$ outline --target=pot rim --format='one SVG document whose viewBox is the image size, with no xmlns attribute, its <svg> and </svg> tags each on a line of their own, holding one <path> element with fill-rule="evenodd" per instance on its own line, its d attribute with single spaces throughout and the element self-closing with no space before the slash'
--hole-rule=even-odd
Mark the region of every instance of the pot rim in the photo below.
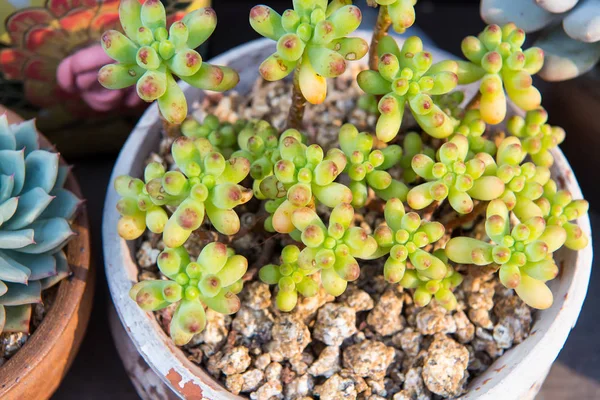
<svg viewBox="0 0 600 400">
<path fill-rule="evenodd" d="M 75 220 L 71 223 L 71 228 L 76 234 L 64 249 L 67 256 L 72 274 L 60 282 L 54 303 L 38 327 L 20 350 L 4 364 L 0 368 L 0 397 L 9 396 L 12 390 L 22 382 L 27 381 L 27 376 L 33 373 L 53 349 L 62 336 L 69 323 L 73 318 L 77 318 L 80 311 L 80 304 L 85 296 L 93 297 L 95 272 L 91 264 L 91 249 L 89 219 L 86 204 L 82 201 L 78 209 Z M 89 313 L 80 319 L 84 320 L 83 331 L 79 336 L 79 342 L 71 348 L 67 357 L 68 361 L 62 377 L 66 374 L 71 363 L 78 351 L 88 325 Z M 74 193 L 78 198 L 83 200 L 83 196 L 78 182 L 73 172 L 69 171 L 64 187 Z M 43 134 L 38 131 L 39 144 L 45 148 L 53 148 L 52 144 Z M 61 156 L 60 164 L 64 166 L 68 165 Z"/>
<path fill-rule="evenodd" d="M 122 149 L 115 165 L 107 193 L 103 217 L 103 243 L 107 278 L 111 294 L 119 317 L 136 348 L 161 379 L 176 393 L 188 399 L 240 399 L 244 398 L 232 394 L 202 368 L 187 359 L 181 349 L 176 347 L 162 329 L 152 314 L 142 311 L 128 296 L 129 288 L 137 281 L 136 262 L 132 258 L 133 243 L 129 245 L 117 235 L 116 224 L 120 216 L 115 208 L 118 196 L 111 184 L 118 175 L 141 173 L 142 168 L 131 155 L 155 150 L 158 139 L 145 140 L 149 133 L 160 129 L 158 106 L 154 104 L 147 109 Z M 506 352 L 483 374 L 470 383 L 469 390 L 461 399 L 521 398 L 524 393 L 536 393 L 539 388 L 536 384 L 546 371 L 539 367 L 549 368 L 563 346 L 571 329 L 575 324 L 585 297 L 590 276 L 593 254 L 589 216 L 577 219 L 578 226 L 590 237 L 590 245 L 578 252 L 563 250 L 566 258 L 574 258 L 575 269 L 571 274 L 562 272 L 562 279 L 557 279 L 550 285 L 553 292 L 566 292 L 564 296 L 556 297 L 552 307 L 539 313 L 535 320 L 531 334 L 524 342 Z M 215 64 L 226 65 L 260 52 L 266 47 L 274 48 L 274 43 L 268 39 L 257 39 L 234 48 L 211 60 Z M 564 171 L 561 175 L 565 190 L 570 190 L 574 198 L 582 198 L 582 194 L 571 167 L 559 148 L 552 150 L 556 161 L 552 171 Z M 196 89 L 183 82 L 179 82 L 187 97 L 197 94 Z M 357 30 L 357 36 L 368 38 L 371 32 Z M 432 50 L 436 59 L 447 54 L 437 50 Z M 535 335 L 541 330 L 545 330 L 543 335 Z M 133 271 L 123 266 L 136 267 Z"/>
</svg>

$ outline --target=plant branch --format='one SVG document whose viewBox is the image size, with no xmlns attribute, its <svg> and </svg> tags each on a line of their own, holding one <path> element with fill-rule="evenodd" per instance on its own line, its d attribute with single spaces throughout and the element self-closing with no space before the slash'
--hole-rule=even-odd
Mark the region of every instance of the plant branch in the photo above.
<svg viewBox="0 0 600 400">
<path fill-rule="evenodd" d="M 472 97 L 470 101 L 466 104 L 463 110 L 463 117 L 466 112 L 470 110 L 479 108 L 481 99 L 481 93 L 478 89 L 476 93 L 473 97 Z"/>
<path fill-rule="evenodd" d="M 374 28 L 373 34 L 369 51 L 369 68 L 372 70 L 378 70 L 378 64 L 379 60 L 377 48 L 380 41 L 383 37 L 387 36 L 390 27 L 392 23 L 391 19 L 387 10 L 387 6 L 380 6 L 377 21 Z"/>
<path fill-rule="evenodd" d="M 489 202 L 483 201 L 478 203 L 471 213 L 463 215 L 457 218 L 454 218 L 447 222 L 444 226 L 447 232 L 470 222 L 474 221 L 477 217 L 485 213 L 488 203 Z"/>
<path fill-rule="evenodd" d="M 300 64 L 294 71 L 293 81 L 292 102 L 289 112 L 287 122 L 287 128 L 301 130 L 306 104 L 307 101 L 301 91 L 300 86 L 299 78 L 300 72 Z"/>
<path fill-rule="evenodd" d="M 170 138 L 173 139 L 181 135 L 181 133 L 180 124 L 174 124 L 168 121 L 163 115 L 159 107 L 159 113 L 160 119 L 162 123 L 163 129 L 163 133 L 166 138 Z"/>
</svg>

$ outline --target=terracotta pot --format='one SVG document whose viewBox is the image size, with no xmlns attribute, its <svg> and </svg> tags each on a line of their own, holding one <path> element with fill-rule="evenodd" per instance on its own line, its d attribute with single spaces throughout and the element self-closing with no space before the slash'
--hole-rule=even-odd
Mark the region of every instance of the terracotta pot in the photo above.
<svg viewBox="0 0 600 400">
<path fill-rule="evenodd" d="M 94 289 L 95 272 L 90 263 L 90 237 L 87 210 L 83 203 L 71 227 L 77 234 L 65 248 L 72 275 L 60 283 L 54 303 L 38 328 L 22 348 L 0 368 L 0 398 L 4 400 L 38 400 L 50 398 L 62 381 L 77 353 L 86 330 L 91 312 Z M 71 172 L 64 186 L 82 199 L 82 192 L 74 176 Z M 50 142 L 40 134 L 40 144 L 44 147 L 51 147 Z M 9 117 L 12 123 L 22 119 L 13 113 Z M 5 111 L 0 108 L 0 115 Z M 62 158 L 61 164 L 66 164 Z"/>
<path fill-rule="evenodd" d="M 138 270 L 135 259 L 135 243 L 125 241 L 118 236 L 116 228 L 119 215 L 116 210 L 118 196 L 112 187 L 107 192 L 103 221 L 103 237 L 106 273 L 112 297 L 121 321 L 134 346 L 155 374 L 154 384 L 150 373 L 144 372 L 144 377 L 136 376 L 137 382 L 145 382 L 148 386 L 139 394 L 145 399 L 151 398 L 145 395 L 151 385 L 157 385 L 157 378 L 183 399 L 242 399 L 230 393 L 200 367 L 188 360 L 182 350 L 176 347 L 163 331 L 152 314 L 144 312 L 128 296 L 129 290 L 137 280 Z M 592 246 L 578 252 L 563 250 L 556 254 L 556 259 L 561 268 L 561 276 L 550 284 L 555 300 L 550 309 L 537 313 L 531 335 L 521 344 L 505 353 L 487 371 L 472 382 L 463 400 L 480 399 L 530 399 L 537 393 L 550 367 L 566 340 L 577 319 L 586 293 L 591 269 Z M 148 109 L 127 141 L 116 163 L 111 181 L 119 175 L 143 176 L 144 163 L 150 152 L 157 149 L 160 138 L 161 124 L 156 104 Z M 275 50 L 275 44 L 267 39 L 261 39 L 236 48 L 214 59 L 213 63 L 231 66 L 240 72 L 241 80 L 236 90 L 242 93 L 249 93 L 257 77 L 259 64 Z M 556 160 L 552 173 L 577 199 L 583 196 L 567 161 L 559 149 L 554 152 Z M 190 104 L 203 98 L 202 91 L 181 83 Z M 586 216 L 577 222 L 586 234 L 591 234 L 589 220 Z M 433 50 L 434 59 L 439 60 L 449 57 L 445 53 Z M 369 38 L 370 32 L 360 32 L 361 37 Z M 478 88 L 471 87 L 467 89 L 472 93 Z M 125 340 L 122 334 L 116 340 Z"/>
</svg>

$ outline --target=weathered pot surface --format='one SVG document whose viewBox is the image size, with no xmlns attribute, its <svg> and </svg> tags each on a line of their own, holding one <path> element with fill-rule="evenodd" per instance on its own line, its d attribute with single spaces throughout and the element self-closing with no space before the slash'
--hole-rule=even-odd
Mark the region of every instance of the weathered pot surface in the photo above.
<svg viewBox="0 0 600 400">
<path fill-rule="evenodd" d="M 586 294 L 592 263 L 592 245 L 579 252 L 561 250 L 556 256 L 557 263 L 561 266 L 561 277 L 549 283 L 556 300 L 550 309 L 538 313 L 530 336 L 522 343 L 504 354 L 483 374 L 471 382 L 468 393 L 460 399 L 532 399 L 539 389 L 549 369 L 565 342 L 570 331 L 575 324 Z M 129 289 L 137 281 L 138 269 L 136 264 L 134 242 L 126 242 L 118 236 L 116 228 L 119 215 L 116 210 L 118 196 L 111 184 L 107 194 L 103 220 L 103 237 L 106 272 L 111 293 L 118 314 L 132 342 L 151 368 L 174 392 L 187 399 L 242 399 L 230 393 L 200 367 L 188 360 L 183 352 L 175 346 L 161 328 L 152 314 L 144 312 L 128 296 Z M 147 110 L 123 148 L 115 166 L 111 180 L 120 175 L 142 176 L 145 160 L 150 153 L 159 147 L 161 125 L 157 106 L 153 105 Z M 215 64 L 228 65 L 239 71 L 241 79 L 236 91 L 248 93 L 258 75 L 258 65 L 274 51 L 275 44 L 266 38 L 240 46 L 214 59 Z M 569 165 L 561 151 L 556 149 L 553 174 L 575 198 L 582 198 L 582 193 Z M 202 92 L 182 82 L 182 87 L 190 104 L 202 98 Z M 588 217 L 578 219 L 578 224 L 586 234 L 592 235 Z M 434 60 L 449 58 L 443 52 L 432 50 Z M 363 31 L 358 34 L 368 40 L 370 33 Z"/>
<path fill-rule="evenodd" d="M 65 248 L 72 275 L 61 282 L 53 304 L 40 325 L 21 349 L 0 368 L 0 397 L 4 400 L 37 400 L 50 398 L 57 388 L 66 374 L 79 349 L 87 328 L 92 306 L 95 278 L 95 271 L 91 265 L 89 222 L 86 206 L 82 204 L 71 227 L 77 234 Z M 64 186 L 79 197 L 83 198 L 79 184 L 71 172 Z M 40 134 L 40 143 L 42 147 L 51 147 L 50 142 Z M 16 114 L 9 112 L 9 120 L 17 123 L 20 118 L 14 119 Z M 4 108 L 0 106 L 0 114 L 4 113 Z M 61 159 L 62 165 L 66 163 Z"/>
</svg>

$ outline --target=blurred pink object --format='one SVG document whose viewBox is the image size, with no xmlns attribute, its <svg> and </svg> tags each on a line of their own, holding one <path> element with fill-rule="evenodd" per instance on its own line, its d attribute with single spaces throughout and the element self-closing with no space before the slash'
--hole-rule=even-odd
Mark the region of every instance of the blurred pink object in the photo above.
<svg viewBox="0 0 600 400">
<path fill-rule="evenodd" d="M 132 108 L 138 106 L 143 102 L 138 96 L 134 87 L 118 90 L 110 90 L 101 86 L 97 79 L 97 74 L 100 68 L 107 64 L 114 63 L 114 60 L 107 56 L 99 44 L 85 48 L 66 58 L 59 65 L 57 71 L 57 78 L 58 84 L 64 91 L 74 94 L 79 94 L 84 101 L 94 110 L 101 112 L 105 112 L 115 110 L 124 106 Z"/>
</svg>

